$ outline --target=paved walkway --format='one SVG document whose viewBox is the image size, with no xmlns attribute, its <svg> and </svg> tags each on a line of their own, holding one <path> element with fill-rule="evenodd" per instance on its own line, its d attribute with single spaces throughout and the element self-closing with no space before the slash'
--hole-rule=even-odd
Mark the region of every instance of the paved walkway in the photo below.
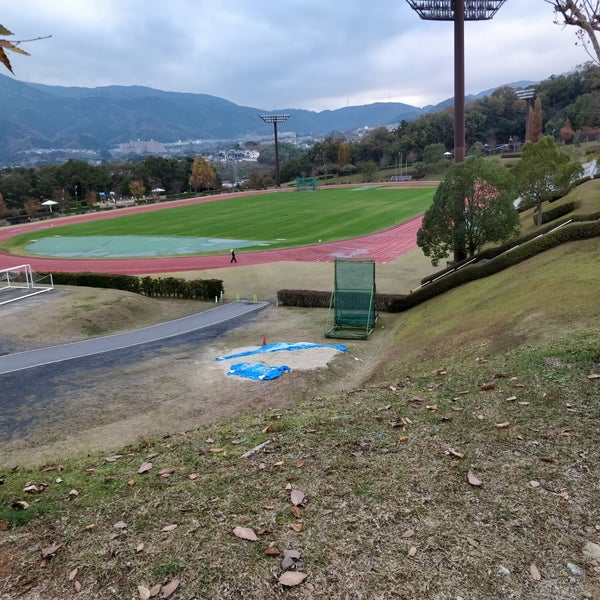
<svg viewBox="0 0 600 600">
<path fill-rule="evenodd" d="M 218 306 L 214 308 L 192 315 L 145 328 L 94 338 L 87 340 L 29 351 L 0 356 L 0 375 L 35 367 L 113 351 L 149 343 L 169 338 L 214 326 L 237 317 L 243 316 L 266 307 L 268 303 L 258 303 L 236 302 Z"/>
<path fill-rule="evenodd" d="M 84 271 L 135 275 L 228 268 L 284 261 L 309 262 L 332 262 L 338 258 L 373 259 L 379 264 L 391 262 L 416 247 L 416 234 L 421 225 L 422 215 L 406 222 L 374 234 L 347 240 L 286 249 L 239 253 L 240 261 L 236 264 L 230 264 L 230 254 L 223 255 L 86 260 L 20 256 L 0 252 L 0 269 L 8 268 L 23 264 L 30 264 L 34 272 L 80 272 Z M 4 228 L 0 228 L 0 242 L 20 234 L 48 228 L 55 223 L 60 225 L 107 218 L 141 212 L 166 209 L 187 204 L 213 201 L 241 194 L 225 194 L 217 196 L 155 204 L 63 218 L 58 221 L 46 221 Z M 288 193 L 281 191 L 273 191 L 273 193 Z"/>
</svg>

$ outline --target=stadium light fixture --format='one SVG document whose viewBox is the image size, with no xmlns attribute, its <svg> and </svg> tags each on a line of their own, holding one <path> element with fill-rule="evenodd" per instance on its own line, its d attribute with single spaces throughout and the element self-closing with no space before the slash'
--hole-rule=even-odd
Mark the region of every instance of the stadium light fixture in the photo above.
<svg viewBox="0 0 600 600">
<path fill-rule="evenodd" d="M 279 157 L 278 146 L 278 123 L 285 122 L 291 116 L 288 114 L 270 114 L 268 115 L 260 115 L 260 118 L 266 123 L 273 123 L 274 129 L 275 156 L 276 168 L 276 187 L 281 188 L 280 179 Z"/>
</svg>

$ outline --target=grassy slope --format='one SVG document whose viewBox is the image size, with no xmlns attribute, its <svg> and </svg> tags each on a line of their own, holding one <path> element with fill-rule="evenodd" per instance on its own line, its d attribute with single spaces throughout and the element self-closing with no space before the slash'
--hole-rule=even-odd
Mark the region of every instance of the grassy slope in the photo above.
<svg viewBox="0 0 600 600">
<path fill-rule="evenodd" d="M 0 540 L 0 579 L 9 598 L 30 587 L 47 597 L 68 597 L 79 582 L 79 598 L 138 598 L 136 589 L 179 579 L 179 588 L 171 598 L 280 598 L 281 557 L 264 554 L 268 546 L 299 550 L 306 581 L 286 594 L 294 598 L 486 598 L 600 598 L 600 574 L 597 564 L 583 553 L 586 542 L 599 542 L 600 509 L 596 498 L 600 459 L 599 382 L 587 375 L 600 372 L 600 279 L 600 239 L 560 247 L 489 279 L 464 286 L 399 316 L 386 316 L 386 327 L 395 327 L 396 343 L 370 385 L 340 396 L 316 399 L 283 412 L 273 411 L 158 440 L 141 440 L 112 463 L 93 455 L 63 462 L 61 471 L 5 473 L 0 514 L 9 529 Z M 258 533 L 258 542 L 243 541 L 231 534 L 235 526 L 249 527 Z M 307 493 L 309 499 L 293 514 L 289 486 Z M 64 544 L 44 568 L 40 568 L 39 549 Z M 241 459 L 241 453 L 270 438 L 266 452 Z M 42 493 L 30 496 L 21 490 L 28 483 L 49 483 Z M 11 508 L 12 501 L 25 498 L 32 507 L 20 512 Z M 153 470 L 144 476 L 136 472 L 144 459 L 153 462 Z M 482 481 L 481 487 L 467 483 L 469 469 Z M 582 569 L 571 583 L 568 562 Z M 175 471 L 165 478 L 157 476 L 164 467 Z M 13 529 L 15 522 L 31 520 L 31 524 Z M 174 532 L 161 531 L 176 523 Z M 127 528 L 114 528 L 122 520 Z"/>
</svg>

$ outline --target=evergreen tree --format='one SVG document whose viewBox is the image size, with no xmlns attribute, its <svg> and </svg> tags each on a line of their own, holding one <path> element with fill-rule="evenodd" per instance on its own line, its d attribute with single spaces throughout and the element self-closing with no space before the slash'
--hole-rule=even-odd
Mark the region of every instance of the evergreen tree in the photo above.
<svg viewBox="0 0 600 600">
<path fill-rule="evenodd" d="M 514 184 L 509 172 L 503 167 L 479 157 L 473 157 L 464 162 L 454 164 L 450 169 L 447 176 L 437 189 L 431 206 L 425 213 L 422 225 L 417 234 L 417 244 L 430 259 L 434 266 L 453 252 L 455 256 L 473 256 L 486 242 L 501 242 L 516 234 L 518 230 L 519 220 L 518 214 L 512 203 L 515 197 Z"/>
</svg>

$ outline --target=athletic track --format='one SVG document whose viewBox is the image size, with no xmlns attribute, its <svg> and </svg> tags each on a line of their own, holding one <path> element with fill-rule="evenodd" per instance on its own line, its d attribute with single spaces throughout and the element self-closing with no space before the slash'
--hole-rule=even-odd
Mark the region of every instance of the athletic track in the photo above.
<svg viewBox="0 0 600 600">
<path fill-rule="evenodd" d="M 309 262 L 332 262 L 337 258 L 372 259 L 381 264 L 391 262 L 416 247 L 416 234 L 422 222 L 422 214 L 404 223 L 371 235 L 335 242 L 284 249 L 237 253 L 238 264 L 230 264 L 230 254 L 199 256 L 99 259 L 70 259 L 21 256 L 0 252 L 0 270 L 29 263 L 34 272 L 92 272 L 136 275 L 203 270 L 230 267 L 235 267 L 286 261 Z M 245 192 L 147 205 L 62 218 L 56 221 L 44 221 L 0 228 L 0 242 L 17 235 L 50 227 L 54 224 L 63 225 L 148 211 L 161 210 L 189 204 L 200 203 L 249 194 Z M 417 185 L 434 184 L 438 182 L 424 182 Z M 278 189 L 271 193 L 286 193 Z M 250 194 L 265 194 L 264 190 Z"/>
</svg>

